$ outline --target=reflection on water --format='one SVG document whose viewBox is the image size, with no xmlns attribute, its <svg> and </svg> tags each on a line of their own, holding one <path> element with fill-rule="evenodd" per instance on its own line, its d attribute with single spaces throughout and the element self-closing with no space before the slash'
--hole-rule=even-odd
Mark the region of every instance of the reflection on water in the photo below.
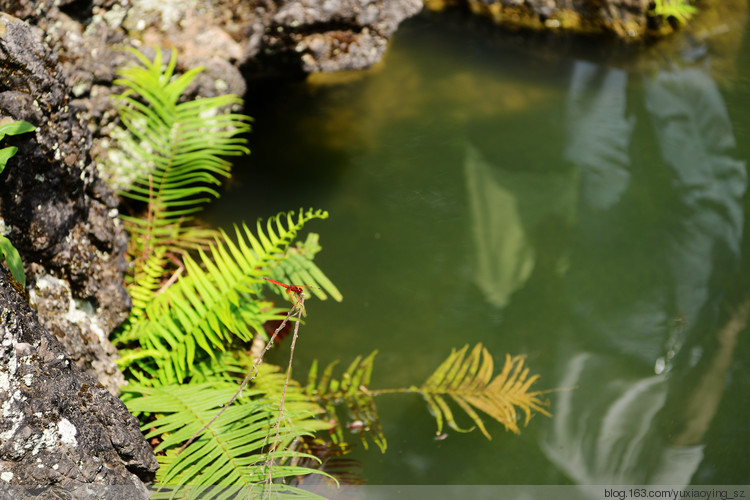
<svg viewBox="0 0 750 500">
<path fill-rule="evenodd" d="M 528 234 L 528 228 L 536 227 L 545 219 L 554 218 L 560 223 L 572 223 L 576 195 L 577 173 L 573 168 L 566 171 L 538 173 L 521 170 L 510 171 L 495 167 L 473 146 L 468 143 L 465 163 L 467 194 L 472 223 L 472 234 L 476 254 L 473 278 L 488 302 L 498 307 L 506 306 L 512 294 L 528 280 L 535 266 L 536 252 Z M 499 166 L 505 162 L 505 158 L 497 158 Z"/>
<path fill-rule="evenodd" d="M 418 21 L 401 31 L 382 68 L 348 84 L 305 88 L 293 99 L 280 95 L 266 111 L 250 109 L 257 122 L 250 165 L 210 214 L 221 225 L 288 209 L 310 204 L 331 211 L 331 219 L 315 227 L 324 248 L 319 261 L 345 295 L 343 305 L 311 302 L 301 345 L 294 354 L 301 375 L 314 357 L 326 363 L 339 357 L 345 366 L 355 356 L 379 348 L 372 388 L 419 384 L 454 347 L 482 341 L 500 361 L 505 352 L 527 355 L 531 371 L 542 373 L 542 388 L 569 388 L 551 396 L 552 419 L 537 416 L 519 437 L 502 433 L 498 424 L 489 443 L 476 433 L 433 440 L 434 425 L 421 401 L 391 398 L 377 401 L 390 451 L 385 455 L 357 450 L 366 475 L 373 484 L 670 484 L 750 482 L 742 462 L 750 445 L 747 393 L 750 388 L 746 335 L 749 310 L 745 292 L 749 284 L 743 257 L 750 251 L 746 230 L 747 152 L 741 140 L 750 106 L 750 81 L 732 86 L 714 82 L 707 63 L 667 65 L 645 76 L 610 66 L 604 61 L 557 60 L 540 65 L 459 33 L 453 37 Z"/>
<path fill-rule="evenodd" d="M 567 100 L 565 162 L 572 164 L 574 174 L 504 171 L 507 160 L 501 153 L 487 159 L 470 144 L 467 148 L 465 166 L 471 219 L 476 251 L 475 281 L 489 303 L 505 307 L 515 291 L 523 287 L 535 267 L 535 250 L 526 234 L 544 218 L 552 216 L 572 226 L 570 248 L 560 254 L 570 256 L 570 264 L 558 267 L 564 279 L 569 321 L 559 325 L 555 386 L 576 389 L 561 391 L 553 401 L 553 419 L 541 442 L 546 456 L 577 484 L 653 484 L 688 485 L 702 459 L 704 434 L 717 409 L 738 332 L 747 325 L 748 305 L 742 306 L 723 328 L 717 314 L 725 292 L 739 268 L 744 217 L 742 199 L 747 184 L 746 163 L 736 158 L 736 142 L 723 98 L 708 74 L 699 68 L 663 70 L 643 78 L 643 98 L 651 123 L 641 123 L 627 112 L 629 75 L 623 71 L 581 61 L 574 64 Z M 634 127 L 652 127 L 661 155 L 644 167 L 665 170 L 659 197 L 665 206 L 629 228 L 627 222 L 654 202 L 653 191 L 641 196 L 636 183 L 649 187 L 630 155 Z"/>
<path fill-rule="evenodd" d="M 667 191 L 661 194 L 677 204 L 669 216 L 651 223 L 659 225 L 657 234 L 646 242 L 622 241 L 618 218 L 639 209 L 640 199 L 627 195 L 635 176 L 628 151 L 635 118 L 626 116 L 626 75 L 620 71 L 577 62 L 572 76 L 566 158 L 581 169 L 580 217 L 587 225 L 576 225 L 573 246 L 569 298 L 573 320 L 565 335 L 565 355 L 559 359 L 560 386 L 578 387 L 557 397 L 556 414 L 543 444 L 546 454 L 578 484 L 689 484 L 702 459 L 702 444 L 706 427 L 689 432 L 696 422 L 714 414 L 720 398 L 710 396 L 720 393 L 734 344 L 718 344 L 717 306 L 739 266 L 743 218 L 742 196 L 747 184 L 745 163 L 735 158 L 736 143 L 723 99 L 711 78 L 698 68 L 667 70 L 645 78 L 643 95 L 663 160 L 648 168 L 667 168 Z M 591 279 L 576 274 L 604 273 L 614 266 L 625 268 L 640 284 L 632 293 L 614 297 L 607 292 L 620 286 L 617 280 L 597 279 L 597 289 L 590 286 Z M 596 241 L 606 247 L 609 239 L 626 248 L 639 245 L 650 257 L 650 266 L 640 265 L 638 253 L 623 252 L 617 259 L 584 248 Z M 683 422 L 671 434 L 661 420 L 678 415 Z M 688 372 L 696 371 L 701 382 L 689 388 L 681 387 Z M 696 397 L 703 403 L 696 407 L 689 403 Z M 671 414 L 666 407 L 668 400 L 675 407 Z M 669 321 L 679 316 L 680 328 Z M 628 235 L 629 240 L 640 237 L 637 231 Z M 672 367 L 681 377 L 669 376 Z M 596 235 L 585 234 L 596 228 Z"/>
</svg>

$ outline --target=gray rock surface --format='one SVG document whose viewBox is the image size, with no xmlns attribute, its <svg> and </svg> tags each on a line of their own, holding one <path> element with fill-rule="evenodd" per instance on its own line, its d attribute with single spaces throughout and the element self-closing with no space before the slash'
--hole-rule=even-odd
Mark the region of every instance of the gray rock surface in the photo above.
<svg viewBox="0 0 750 500">
<path fill-rule="evenodd" d="M 275 54 L 296 53 L 301 63 L 301 68 L 304 72 L 335 71 L 367 68 L 378 62 L 383 56 L 389 39 L 403 20 L 420 12 L 422 8 L 422 0 L 328 0 L 322 2 L 318 0 L 292 0 L 281 2 L 264 37 L 263 49 Z"/>
<path fill-rule="evenodd" d="M 83 486 L 121 484 L 119 490 L 100 490 L 95 498 L 147 498 L 147 491 L 141 480 L 149 480 L 158 467 L 152 452 L 139 430 L 137 420 L 129 414 L 123 403 L 98 383 L 94 377 L 75 365 L 56 338 L 44 329 L 22 295 L 13 285 L 6 270 L 0 267 L 0 412 L 0 498 L 52 498 L 55 491 L 67 493 L 67 498 L 93 498 Z"/>
<path fill-rule="evenodd" d="M 118 199 L 100 179 L 88 152 L 91 142 L 91 135 L 82 119 L 69 105 L 70 90 L 66 85 L 55 54 L 43 44 L 41 33 L 19 20 L 6 15 L 0 17 L 0 120 L 25 120 L 37 126 L 36 132 L 6 138 L 5 142 L 20 148 L 0 177 L 0 214 L 9 238 L 19 251 L 26 268 L 31 300 L 38 309 L 40 320 L 60 341 L 75 363 L 86 369 L 95 371 L 101 383 L 114 393 L 124 380 L 112 359 L 117 353 L 107 339 L 109 333 L 127 317 L 131 302 L 123 286 L 127 237 L 117 218 Z"/>
</svg>

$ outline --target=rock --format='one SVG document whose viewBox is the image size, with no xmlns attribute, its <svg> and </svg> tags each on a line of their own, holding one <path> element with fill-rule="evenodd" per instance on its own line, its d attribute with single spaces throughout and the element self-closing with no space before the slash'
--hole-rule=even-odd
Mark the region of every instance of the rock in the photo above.
<svg viewBox="0 0 750 500">
<path fill-rule="evenodd" d="M 323 2 L 316 0 L 289 0 L 281 3 L 265 33 L 263 50 L 268 54 L 297 54 L 303 72 L 335 71 L 367 68 L 378 62 L 384 54 L 389 39 L 403 20 L 416 14 L 422 9 L 422 0 L 328 0 Z"/>
<path fill-rule="evenodd" d="M 75 365 L 55 336 L 45 330 L 23 297 L 13 286 L 8 272 L 0 267 L 0 407 L 2 411 L 0 422 L 0 484 L 5 483 L 1 489 L 0 498 L 29 498 L 52 497 L 57 488 L 64 488 L 68 498 L 93 498 L 85 486 L 121 484 L 118 490 L 97 490 L 96 498 L 149 498 L 143 481 L 151 481 L 158 466 L 151 449 L 138 428 L 138 423 L 118 398 L 114 396 L 91 375 Z"/>
<path fill-rule="evenodd" d="M 91 135 L 80 116 L 72 111 L 69 105 L 70 91 L 54 53 L 42 43 L 41 34 L 22 21 L 3 14 L 0 20 L 0 120 L 26 120 L 38 127 L 35 132 L 6 138 L 4 142 L 19 148 L 0 178 L 0 215 L 10 232 L 8 236 L 18 250 L 25 265 L 32 301 L 38 309 L 40 319 L 58 338 L 77 365 L 95 371 L 100 382 L 114 393 L 124 380 L 113 359 L 117 353 L 108 340 L 109 333 L 128 316 L 130 301 L 123 285 L 127 239 L 117 217 L 118 199 L 100 179 L 88 152 L 92 142 Z"/>
<path fill-rule="evenodd" d="M 647 14 L 649 3 L 639 0 L 598 0 L 594 1 L 566 0 L 529 0 L 525 1 L 511 0 L 426 0 L 426 6 L 434 10 L 440 10 L 447 4 L 464 4 L 474 13 L 491 19 L 498 24 L 514 28 L 526 28 L 534 30 L 555 32 L 612 34 L 623 40 L 630 41 L 643 39 L 649 32 L 649 20 Z"/>
<path fill-rule="evenodd" d="M 99 132 L 107 143 L 107 126 L 116 116 L 103 110 L 102 98 L 107 95 L 117 67 L 125 62 L 125 55 L 111 49 L 118 45 L 138 45 L 146 47 L 176 48 L 180 56 L 180 69 L 204 65 L 207 69 L 193 89 L 195 95 L 207 96 L 228 93 L 243 95 L 246 89 L 243 75 L 255 78 L 271 75 L 366 68 L 378 62 L 384 54 L 388 41 L 401 21 L 422 10 L 422 0 L 286 0 L 279 2 L 260 0 L 238 3 L 234 0 L 194 0 L 190 2 L 155 2 L 151 0 L 80 0 L 73 2 L 18 0 L 0 0 L 0 9 L 22 18 L 45 32 L 45 42 L 62 56 L 60 66 L 66 82 L 73 90 L 75 110 L 86 110 L 96 142 Z M 96 152 L 105 149 L 95 145 Z"/>
</svg>

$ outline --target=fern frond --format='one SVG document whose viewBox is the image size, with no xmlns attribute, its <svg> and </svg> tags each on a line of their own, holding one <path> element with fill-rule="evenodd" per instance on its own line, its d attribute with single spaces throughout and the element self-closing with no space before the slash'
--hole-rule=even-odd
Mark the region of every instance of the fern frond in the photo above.
<svg viewBox="0 0 750 500">
<path fill-rule="evenodd" d="M 274 309 L 271 304 L 258 299 L 260 288 L 257 284 L 270 268 L 282 258 L 286 249 L 307 221 L 327 217 L 326 211 L 299 211 L 296 217 L 291 213 L 281 214 L 266 223 L 265 232 L 259 220 L 256 237 L 246 225 L 235 227 L 236 242 L 223 232 L 206 252 L 199 250 L 199 261 L 186 254 L 183 261 L 186 271 L 175 284 L 153 299 L 147 307 L 144 319 L 134 326 L 133 336 L 139 339 L 142 349 L 160 352 L 162 356 L 151 359 L 160 374 L 159 381 L 163 384 L 182 381 L 189 376 L 195 361 L 203 356 L 214 357 L 214 351 L 223 351 L 233 338 L 248 342 L 255 334 L 263 331 L 263 323 L 280 317 L 282 309 Z M 145 369 L 144 360 L 138 360 L 139 365 Z"/>
<path fill-rule="evenodd" d="M 26 283 L 26 279 L 22 260 L 18 252 L 6 235 L 0 232 L 0 263 L 4 261 L 7 265 L 14 279 L 24 288 Z M 0 141 L 7 135 L 17 135 L 33 131 L 36 127 L 30 123 L 23 121 L 19 121 L 4 123 L 6 120 L 0 120 Z M 13 145 L 0 149 L 0 173 L 3 172 L 9 159 L 13 157 L 19 149 Z M 4 223 L 1 229 L 5 229 Z"/>
<path fill-rule="evenodd" d="M 156 476 L 160 484 L 169 485 L 213 486 L 212 490 L 202 490 L 203 498 L 230 498 L 229 492 L 236 494 L 239 488 L 260 493 L 267 487 L 263 483 L 269 475 L 267 467 L 269 440 L 279 416 L 278 404 L 265 397 L 264 391 L 251 387 L 246 389 L 245 394 L 230 407 L 186 449 L 177 456 L 178 447 L 211 420 L 237 389 L 237 384 L 228 382 L 211 382 L 203 384 L 171 385 L 157 388 L 133 385 L 122 389 L 131 395 L 126 404 L 132 413 L 148 412 L 158 416 L 142 426 L 144 430 L 151 429 L 145 437 L 162 439 L 155 452 L 166 450 L 166 454 L 156 455 L 162 467 Z M 315 458 L 288 447 L 291 443 L 303 436 L 312 434 L 321 425 L 313 418 L 318 411 L 317 407 L 308 403 L 290 403 L 285 406 L 285 413 L 280 430 L 281 448 L 273 452 L 277 462 L 271 465 L 270 476 L 274 479 L 287 478 L 320 471 L 292 465 L 290 459 Z M 300 386 L 292 384 L 289 388 L 290 393 L 300 393 Z"/>
<path fill-rule="evenodd" d="M 120 77 L 115 83 L 126 87 L 126 91 L 117 97 L 120 116 L 129 133 L 123 138 L 121 148 L 124 154 L 118 166 L 123 177 L 133 179 L 121 195 L 150 204 L 151 216 L 150 227 L 136 226 L 132 229 L 140 235 L 152 237 L 154 246 L 159 246 L 161 228 L 178 223 L 182 224 L 206 202 L 219 195 L 213 187 L 221 184 L 221 179 L 230 176 L 231 163 L 223 157 L 247 154 L 246 139 L 237 136 L 250 131 L 249 116 L 232 113 L 219 113 L 222 108 L 242 105 L 242 100 L 232 94 L 178 103 L 183 91 L 203 68 L 195 68 L 173 79 L 176 56 L 173 52 L 166 69 L 162 71 L 162 53 L 157 49 L 153 63 L 137 50 L 127 49 L 138 58 L 141 64 L 119 70 Z"/>
<path fill-rule="evenodd" d="M 441 433 L 444 419 L 453 430 L 464 431 L 456 423 L 450 408 L 444 397 L 448 396 L 466 413 L 487 438 L 491 439 L 482 419 L 474 409 L 479 410 L 504 425 L 506 429 L 516 433 L 521 433 L 517 423 L 519 408 L 525 415 L 524 425 L 528 424 L 532 410 L 550 416 L 540 398 L 541 392 L 530 391 L 531 385 L 538 379 L 538 375 L 529 376 L 529 370 L 523 367 L 523 357 L 506 355 L 505 363 L 500 373 L 492 379 L 493 363 L 491 355 L 480 343 L 467 356 L 468 344 L 458 351 L 453 350 L 449 356 L 419 390 L 425 398 L 436 419 L 438 428 L 437 433 Z"/>
<path fill-rule="evenodd" d="M 654 0 L 654 6 L 648 13 L 656 17 L 661 17 L 664 21 L 671 17 L 677 20 L 680 24 L 685 25 L 698 10 L 690 4 L 689 0 Z"/>
<path fill-rule="evenodd" d="M 506 429 L 516 433 L 520 432 L 517 421 L 519 410 L 525 414 L 525 426 L 528 422 L 532 411 L 537 411 L 545 415 L 550 415 L 544 407 L 547 403 L 540 399 L 542 392 L 529 390 L 539 376 L 529 376 L 529 369 L 523 368 L 523 357 L 506 355 L 505 363 L 500 373 L 493 377 L 493 363 L 491 355 L 480 343 L 467 355 L 468 345 L 457 351 L 453 350 L 449 356 L 428 379 L 423 386 L 392 389 L 370 389 L 370 382 L 376 351 L 364 358 L 357 356 L 340 378 L 334 378 L 333 373 L 336 362 L 331 363 L 319 374 L 318 362 L 314 361 L 309 372 L 305 392 L 309 398 L 317 400 L 326 412 L 326 418 L 339 422 L 343 420 L 337 414 L 337 407 L 345 407 L 352 421 L 346 426 L 357 433 L 367 449 L 367 436 L 385 452 L 386 441 L 381 429 L 374 398 L 385 394 L 408 393 L 419 393 L 424 397 L 437 422 L 437 435 L 441 434 L 445 423 L 458 432 L 470 432 L 473 428 L 463 429 L 457 425 L 448 398 L 461 408 L 489 440 L 491 438 L 477 410 L 502 423 Z M 345 445 L 346 441 L 340 425 L 328 432 L 333 443 Z"/>
<path fill-rule="evenodd" d="M 195 249 L 195 230 L 185 228 L 206 202 L 218 196 L 215 186 L 230 175 L 231 163 L 224 158 L 249 153 L 245 139 L 239 136 L 249 131 L 250 117 L 220 110 L 241 105 L 243 100 L 232 94 L 178 103 L 185 89 L 203 68 L 195 68 L 175 78 L 176 55 L 174 51 L 164 69 L 161 50 L 157 50 L 153 62 L 135 49 L 127 48 L 141 63 L 118 70 L 119 78 L 114 82 L 125 87 L 125 93 L 115 97 L 121 121 L 127 130 L 118 133 L 118 153 L 111 156 L 110 167 L 125 186 L 118 194 L 147 204 L 147 212 L 144 217 L 122 217 L 127 231 L 131 234 L 134 283 L 130 290 L 137 300 L 135 321 L 140 313 L 139 304 L 149 302 L 153 297 L 156 282 L 160 282 L 166 270 L 162 267 L 162 276 L 158 276 L 158 262 L 163 263 L 163 247 L 170 251 Z"/>
<path fill-rule="evenodd" d="M 348 425 L 350 429 L 358 434 L 364 448 L 368 448 L 367 436 L 380 448 L 383 453 L 387 450 L 387 442 L 382 430 L 373 397 L 368 388 L 377 351 L 373 351 L 368 357 L 357 356 L 338 380 L 332 377 L 333 370 L 336 362 L 330 363 L 324 370 L 319 380 L 317 380 L 317 359 L 313 363 L 308 376 L 308 381 L 305 391 L 308 397 L 316 399 L 326 411 L 326 418 L 335 421 L 341 421 L 337 413 L 336 407 L 342 405 L 346 407 L 351 421 Z M 343 445 L 347 443 L 341 426 L 336 426 L 331 435 L 331 440 L 336 444 Z"/>
</svg>

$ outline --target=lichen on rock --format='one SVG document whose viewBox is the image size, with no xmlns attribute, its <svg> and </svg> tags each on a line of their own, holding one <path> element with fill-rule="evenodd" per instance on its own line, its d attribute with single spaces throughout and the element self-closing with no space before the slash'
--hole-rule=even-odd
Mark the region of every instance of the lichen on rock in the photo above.
<svg viewBox="0 0 750 500">
<path fill-rule="evenodd" d="M 0 397 L 0 480 L 8 484 L 2 488 L 14 498 L 38 498 L 39 491 L 48 491 L 58 486 L 69 488 L 68 494 L 74 498 L 85 498 L 70 493 L 77 486 L 118 484 L 127 489 L 108 493 L 99 498 L 121 498 L 124 490 L 129 498 L 148 498 L 148 493 L 142 481 L 151 479 L 158 466 L 151 450 L 139 430 L 137 420 L 129 414 L 123 403 L 98 383 L 94 377 L 74 364 L 55 337 L 44 329 L 23 297 L 10 285 L 8 272 L 0 268 Z"/>
</svg>

